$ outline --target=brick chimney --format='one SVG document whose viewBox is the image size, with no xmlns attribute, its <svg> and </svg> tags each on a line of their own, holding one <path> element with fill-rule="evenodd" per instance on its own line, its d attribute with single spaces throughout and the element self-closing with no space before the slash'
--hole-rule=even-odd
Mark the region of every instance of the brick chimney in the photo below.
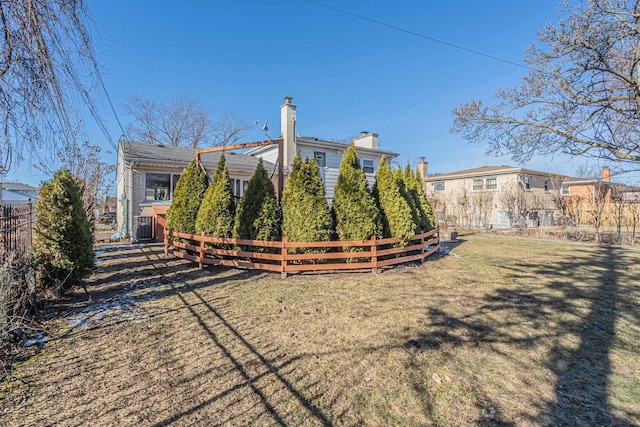
<svg viewBox="0 0 640 427">
<path fill-rule="evenodd" d="M 609 167 L 603 167 L 601 171 L 601 177 L 602 181 L 606 181 L 609 182 L 611 178 L 611 174 L 610 169 Z"/>
<path fill-rule="evenodd" d="M 420 157 L 420 159 L 417 165 L 417 170 L 420 174 L 423 180 L 425 180 L 428 176 L 428 162 L 425 161 L 425 157 Z"/>
<path fill-rule="evenodd" d="M 290 167 L 293 163 L 296 153 L 296 105 L 292 104 L 292 97 L 284 97 L 284 103 L 281 107 L 281 127 L 282 137 L 284 141 L 284 167 Z"/>
<path fill-rule="evenodd" d="M 360 135 L 352 140 L 357 148 L 358 147 L 373 149 L 378 149 L 378 134 L 370 133 L 366 131 L 362 131 Z"/>
</svg>

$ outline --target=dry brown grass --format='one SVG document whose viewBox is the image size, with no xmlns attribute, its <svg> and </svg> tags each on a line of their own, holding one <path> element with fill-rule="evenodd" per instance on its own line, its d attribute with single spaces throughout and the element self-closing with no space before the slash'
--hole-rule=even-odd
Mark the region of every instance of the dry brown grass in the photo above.
<svg viewBox="0 0 640 427">
<path fill-rule="evenodd" d="M 50 323 L 54 338 L 40 354 L 14 372 L 11 390 L 2 404 L 2 422 L 7 425 L 362 425 L 631 425 L 640 423 L 640 359 L 637 350 L 640 339 L 640 252 L 636 250 L 486 236 L 467 235 L 448 257 L 433 259 L 418 267 L 401 267 L 376 276 L 369 274 L 298 275 L 282 280 L 276 275 L 217 268 L 201 270 L 189 262 L 163 258 L 160 246 L 107 251 L 88 287 L 95 301 L 90 304 L 81 293 L 61 306 L 62 314 Z"/>
</svg>

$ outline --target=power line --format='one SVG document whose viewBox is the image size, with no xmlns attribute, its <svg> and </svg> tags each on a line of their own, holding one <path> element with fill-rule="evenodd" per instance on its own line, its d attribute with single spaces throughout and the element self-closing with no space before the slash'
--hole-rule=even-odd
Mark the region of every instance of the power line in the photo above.
<svg viewBox="0 0 640 427">
<path fill-rule="evenodd" d="M 304 0 L 309 3 L 335 11 L 347 15 L 401 32 L 411 35 L 437 43 L 460 50 L 480 56 L 505 63 L 510 65 L 529 70 L 533 70 L 531 67 L 495 56 L 452 43 L 432 37 L 410 30 L 390 24 L 371 18 L 361 15 L 336 7 L 313 0 Z"/>
</svg>

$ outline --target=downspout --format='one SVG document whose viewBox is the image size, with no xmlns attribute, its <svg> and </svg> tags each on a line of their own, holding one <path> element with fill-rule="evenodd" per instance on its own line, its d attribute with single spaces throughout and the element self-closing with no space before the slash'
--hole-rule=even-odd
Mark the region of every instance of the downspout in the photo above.
<svg viewBox="0 0 640 427">
<path fill-rule="evenodd" d="M 135 165 L 135 160 L 131 162 L 129 171 L 128 194 L 126 208 L 125 232 L 125 238 L 131 238 L 130 232 L 130 228 L 131 220 L 130 216 L 132 211 L 130 207 L 131 203 L 131 198 L 133 194 L 133 169 Z"/>
</svg>

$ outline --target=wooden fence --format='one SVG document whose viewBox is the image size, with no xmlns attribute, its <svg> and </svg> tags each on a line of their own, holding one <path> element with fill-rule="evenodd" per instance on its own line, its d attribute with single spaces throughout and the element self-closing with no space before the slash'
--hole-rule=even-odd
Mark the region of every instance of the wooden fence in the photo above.
<svg viewBox="0 0 640 427">
<path fill-rule="evenodd" d="M 10 255 L 20 255 L 27 251 L 31 247 L 33 235 L 32 231 L 33 225 L 33 206 L 31 202 L 26 204 L 10 204 L 0 205 L 0 258 Z"/>
<path fill-rule="evenodd" d="M 380 239 L 373 238 L 364 242 L 352 241 L 290 242 L 285 238 L 279 241 L 261 241 L 211 237 L 204 234 L 196 235 L 169 231 L 165 229 L 164 237 L 165 255 L 171 253 L 175 256 L 197 262 L 201 268 L 205 265 L 219 265 L 279 272 L 284 279 L 288 273 L 312 271 L 349 270 L 371 270 L 375 275 L 381 268 L 412 261 L 422 261 L 440 248 L 438 229 L 416 235 L 406 246 L 399 246 L 402 240 L 394 238 Z"/>
</svg>

